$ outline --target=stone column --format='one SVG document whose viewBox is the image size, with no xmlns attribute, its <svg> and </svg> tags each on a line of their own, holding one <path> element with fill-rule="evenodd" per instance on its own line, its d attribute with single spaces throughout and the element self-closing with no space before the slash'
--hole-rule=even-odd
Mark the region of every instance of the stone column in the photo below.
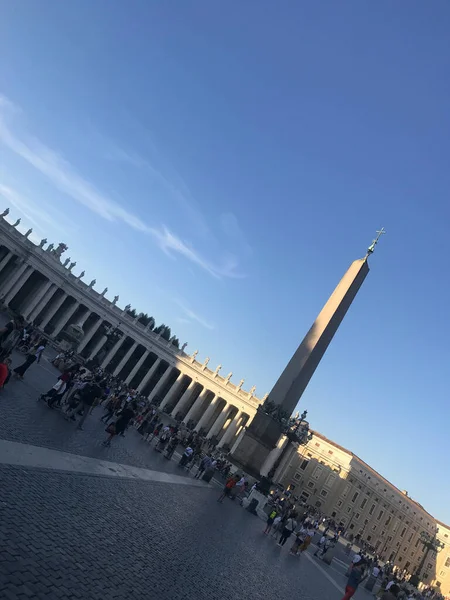
<svg viewBox="0 0 450 600">
<path fill-rule="evenodd" d="M 133 342 L 132 346 L 130 348 L 114 370 L 113 375 L 114 376 L 118 376 L 118 375 L 131 357 L 136 348 L 137 348 L 138 344 L 137 342 Z"/>
<path fill-rule="evenodd" d="M 242 411 L 238 410 L 238 411 L 230 423 L 227 429 L 218 444 L 218 447 L 222 447 L 222 446 L 231 444 L 237 431 L 238 427 L 238 423 L 242 416 Z"/>
<path fill-rule="evenodd" d="M 103 320 L 100 316 L 97 321 L 94 322 L 84 336 L 79 345 L 77 351 L 78 353 L 82 352 L 91 340 L 103 322 Z"/>
<path fill-rule="evenodd" d="M 57 288 L 55 284 L 52 282 L 44 295 L 34 308 L 30 310 L 29 314 L 28 319 L 31 322 L 43 311 L 55 292 Z"/>
<path fill-rule="evenodd" d="M 283 477 L 285 473 L 287 468 L 288 468 L 293 457 L 298 451 L 298 443 L 288 442 L 288 446 L 285 454 L 280 463 L 280 464 L 275 472 L 274 481 L 280 481 Z"/>
<path fill-rule="evenodd" d="M 148 350 L 144 350 L 143 354 L 131 371 L 127 378 L 126 378 L 125 382 L 127 385 L 130 383 L 137 373 L 150 353 Z"/>
<path fill-rule="evenodd" d="M 282 435 L 279 439 L 276 446 L 269 454 L 267 458 L 263 464 L 260 472 L 262 476 L 266 476 L 273 467 L 276 461 L 282 453 L 288 443 L 288 439 L 286 436 Z"/>
<path fill-rule="evenodd" d="M 18 268 L 12 272 L 2 286 L 2 292 L 4 296 L 8 293 L 23 274 L 28 267 L 27 263 L 18 264 Z"/>
<path fill-rule="evenodd" d="M 106 335 L 102 335 L 96 345 L 95 345 L 88 358 L 88 360 L 92 360 L 100 351 L 108 339 Z"/>
<path fill-rule="evenodd" d="M 219 400 L 218 396 L 213 395 L 212 399 L 210 404 L 198 422 L 194 429 L 196 431 L 200 431 L 210 420 L 217 406 Z"/>
<path fill-rule="evenodd" d="M 182 372 L 180 372 L 177 378 L 168 391 L 166 395 L 163 400 L 159 406 L 160 409 L 162 409 L 171 402 L 178 392 L 182 383 L 183 378 L 185 374 Z"/>
<path fill-rule="evenodd" d="M 44 330 L 44 329 L 60 308 L 66 299 L 68 295 L 64 292 L 57 300 L 54 305 L 50 307 L 48 313 L 47 313 L 39 327 L 40 329 Z"/>
<path fill-rule="evenodd" d="M 209 390 L 205 388 L 200 394 L 193 404 L 186 415 L 183 420 L 186 424 L 192 419 L 193 419 L 203 403 L 210 392 Z"/>
<path fill-rule="evenodd" d="M 109 352 L 108 352 L 101 365 L 103 369 L 109 364 L 114 357 L 118 350 L 124 342 L 127 336 L 124 333 L 116 342 Z"/>
<path fill-rule="evenodd" d="M 49 290 L 52 285 L 52 282 L 47 280 L 47 281 L 42 283 L 40 288 L 34 296 L 30 296 L 30 298 L 25 306 L 26 307 L 22 307 L 21 311 L 26 320 L 30 320 L 30 315 L 43 299 L 46 294 Z"/>
<path fill-rule="evenodd" d="M 228 417 L 230 409 L 230 405 L 226 404 L 223 410 L 218 416 L 211 427 L 206 436 L 207 440 L 219 434 Z"/>
<path fill-rule="evenodd" d="M 9 291 L 4 298 L 5 305 L 9 303 L 24 285 L 33 272 L 35 270 L 30 266 L 25 264 L 25 268 L 22 273 L 19 277 L 15 279 L 15 283 L 11 286 Z"/>
<path fill-rule="evenodd" d="M 149 370 L 145 375 L 142 380 L 139 384 L 136 391 L 140 392 L 143 390 L 146 385 L 150 380 L 156 371 L 161 362 L 161 358 L 157 358 L 152 366 Z"/>
<path fill-rule="evenodd" d="M 157 396 L 159 392 L 165 385 L 169 379 L 171 375 L 173 368 L 173 367 L 169 365 L 166 371 L 162 376 L 155 386 L 151 393 L 149 394 L 148 399 L 151 401 Z"/>
<path fill-rule="evenodd" d="M 6 266 L 10 259 L 14 256 L 12 252 L 10 251 L 7 252 L 7 253 L 0 262 L 0 274 L 2 271 Z"/>
<path fill-rule="evenodd" d="M 192 395 L 195 386 L 198 382 L 193 379 L 171 412 L 171 417 L 175 417 L 178 412 L 181 411 L 188 402 Z"/>
<path fill-rule="evenodd" d="M 77 323 L 78 326 L 83 327 L 85 323 L 88 319 L 92 313 L 92 311 L 88 308 L 86 308 L 86 310 L 78 320 Z"/>
<path fill-rule="evenodd" d="M 75 302 L 68 306 L 63 312 L 56 322 L 54 330 L 51 335 L 54 339 L 64 327 L 68 321 L 73 315 L 79 307 L 79 302 L 75 300 Z"/>
</svg>

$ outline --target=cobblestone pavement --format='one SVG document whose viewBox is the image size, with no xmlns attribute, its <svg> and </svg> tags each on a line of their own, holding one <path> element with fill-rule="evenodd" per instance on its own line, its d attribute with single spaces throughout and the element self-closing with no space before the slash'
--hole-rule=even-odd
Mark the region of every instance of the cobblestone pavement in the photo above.
<svg viewBox="0 0 450 600">
<path fill-rule="evenodd" d="M 299 600 L 338 600 L 342 595 L 333 583 L 305 557 L 299 559 L 288 555 L 289 542 L 282 550 L 262 533 L 263 523 L 229 500 L 220 505 L 215 501 L 219 492 L 215 488 L 140 481 L 51 470 L 0 465 L 0 598 L 8 600 L 29 598 L 46 599 L 130 599 L 159 598 L 163 600 L 253 598 L 294 597 Z M 85 432 L 78 432 L 58 414 L 35 400 L 38 393 L 52 386 L 56 374 L 48 363 L 31 368 L 24 382 L 11 382 L 0 395 L 0 438 L 148 468 L 181 474 L 176 464 L 168 461 L 148 448 L 133 430 L 109 450 L 99 446 L 105 435 L 97 414 L 88 419 Z M 341 586 L 344 579 L 333 573 Z"/>
<path fill-rule="evenodd" d="M 173 472 L 181 474 L 176 464 L 167 460 L 142 440 L 140 435 L 132 428 L 126 433 L 125 438 L 115 438 L 110 448 L 104 448 L 101 444 L 106 437 L 105 426 L 99 419 L 104 413 L 103 407 L 97 407 L 84 423 L 84 431 L 77 431 L 74 423 L 65 421 L 59 411 L 49 409 L 45 402 L 36 402 L 39 394 L 50 389 L 57 379 L 59 373 L 45 357 L 41 364 L 31 366 L 23 381 L 18 381 L 12 378 L 4 390 L 0 391 L 0 439 L 25 443 L 112 461 L 133 466 Z M 13 367 L 22 363 L 23 355 L 13 354 Z"/>
<path fill-rule="evenodd" d="M 0 471 L 2 498 L 0 506 L 0 597 L 8 599 L 37 598 L 41 599 L 72 598 L 88 599 L 117 598 L 208 599 L 292 597 L 304 600 L 339 598 L 339 592 L 305 559 L 291 557 L 263 535 L 261 521 L 228 502 L 222 505 L 217 503 L 215 490 L 155 483 L 146 483 L 49 471 L 2 467 Z"/>
</svg>

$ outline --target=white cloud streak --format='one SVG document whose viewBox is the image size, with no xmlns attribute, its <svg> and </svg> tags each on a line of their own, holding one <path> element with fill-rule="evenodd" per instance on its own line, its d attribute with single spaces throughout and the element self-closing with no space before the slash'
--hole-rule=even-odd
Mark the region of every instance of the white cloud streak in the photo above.
<svg viewBox="0 0 450 600">
<path fill-rule="evenodd" d="M 176 300 L 176 302 L 183 311 L 186 316 L 187 316 L 189 320 L 194 321 L 201 325 L 207 329 L 212 330 L 216 327 L 211 323 L 201 317 L 193 311 L 186 306 L 182 301 Z M 184 318 L 179 318 L 180 322 Z"/>
<path fill-rule="evenodd" d="M 20 113 L 19 109 L 5 97 L 0 95 L 0 141 L 11 151 L 20 157 L 44 176 L 59 190 L 102 218 L 110 222 L 120 222 L 137 231 L 151 236 L 161 250 L 170 256 L 177 254 L 195 264 L 215 278 L 220 279 L 224 277 L 243 277 L 236 272 L 237 262 L 234 257 L 230 257 L 221 264 L 216 264 L 208 260 L 200 253 L 164 226 L 159 227 L 149 226 L 139 217 L 124 208 L 101 192 L 90 182 L 81 176 L 67 160 L 35 138 L 17 135 L 9 124 L 8 116 Z M 127 160 L 140 165 L 140 158 L 122 151 L 116 148 L 116 157 Z M 167 185 L 172 185 L 155 170 L 155 175 L 162 177 Z"/>
</svg>

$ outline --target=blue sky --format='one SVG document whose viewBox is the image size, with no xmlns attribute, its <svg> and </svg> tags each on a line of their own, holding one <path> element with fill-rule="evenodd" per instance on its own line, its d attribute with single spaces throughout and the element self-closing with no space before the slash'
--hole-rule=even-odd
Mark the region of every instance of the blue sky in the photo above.
<svg viewBox="0 0 450 600">
<path fill-rule="evenodd" d="M 75 268 L 110 294 L 168 324 L 189 349 L 234 373 L 233 380 L 245 379 L 244 389 L 256 384 L 259 397 L 269 390 L 350 262 L 363 255 L 380 225 L 388 230 L 372 259 L 370 274 L 301 401 L 314 428 L 355 452 L 440 518 L 450 524 L 448 464 L 449 282 L 448 276 L 450 76 L 450 6 L 447 1 L 312 2 L 249 0 L 245 3 L 132 1 L 128 3 L 84 0 L 75 3 L 25 0 L 2 3 L 0 90 L 1 206 L 10 206 L 12 219 L 21 216 L 24 229 L 32 225 L 34 238 L 67 243 Z"/>
</svg>

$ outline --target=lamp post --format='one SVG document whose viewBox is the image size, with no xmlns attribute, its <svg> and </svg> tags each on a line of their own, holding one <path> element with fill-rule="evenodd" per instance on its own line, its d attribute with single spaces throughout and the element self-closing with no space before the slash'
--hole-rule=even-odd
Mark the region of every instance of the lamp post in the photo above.
<svg viewBox="0 0 450 600">
<path fill-rule="evenodd" d="M 434 536 L 435 537 L 430 536 L 426 531 L 422 531 L 420 535 L 420 540 L 423 545 L 424 549 L 424 554 L 418 567 L 416 571 L 410 579 L 410 583 L 416 587 L 417 587 L 421 579 L 421 574 L 425 563 L 428 557 L 429 552 L 432 551 L 437 552 L 443 548 L 444 544 Z"/>
<path fill-rule="evenodd" d="M 287 437 L 289 441 L 298 445 L 305 445 L 312 439 L 313 435 L 309 428 L 309 424 L 306 420 L 307 413 L 306 409 L 300 416 L 298 412 L 294 417 L 282 420 L 282 433 Z M 290 444 L 288 443 L 274 464 L 268 475 L 268 479 L 271 480 L 275 474 L 276 471 L 289 449 Z"/>
</svg>

